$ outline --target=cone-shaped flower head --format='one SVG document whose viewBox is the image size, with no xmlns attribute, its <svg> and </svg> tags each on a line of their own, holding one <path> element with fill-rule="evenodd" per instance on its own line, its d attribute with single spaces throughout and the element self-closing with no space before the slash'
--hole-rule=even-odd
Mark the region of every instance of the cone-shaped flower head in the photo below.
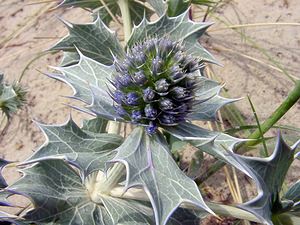
<svg viewBox="0 0 300 225">
<path fill-rule="evenodd" d="M 154 38 L 134 46 L 128 53 L 123 61 L 115 61 L 115 65 L 117 73 L 112 83 L 115 89 L 111 91 L 111 95 L 115 103 L 115 109 L 118 114 L 125 119 L 137 124 L 145 125 L 148 133 L 152 135 L 156 131 L 158 126 L 174 126 L 186 119 L 186 115 L 191 111 L 194 104 L 194 94 L 197 83 L 197 77 L 194 72 L 200 68 L 200 61 L 188 55 L 186 55 L 179 43 L 163 38 L 162 39 Z"/>
</svg>

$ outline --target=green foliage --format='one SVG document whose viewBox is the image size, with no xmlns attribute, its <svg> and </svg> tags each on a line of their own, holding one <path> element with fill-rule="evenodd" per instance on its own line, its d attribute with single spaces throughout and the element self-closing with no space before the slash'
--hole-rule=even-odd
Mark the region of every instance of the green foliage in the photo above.
<svg viewBox="0 0 300 225">
<path fill-rule="evenodd" d="M 63 20 L 69 31 L 69 35 L 68 35 L 51 48 L 51 50 L 63 50 L 67 52 L 76 53 L 76 47 L 84 54 L 88 57 L 101 63 L 107 65 L 111 65 L 113 62 L 113 55 L 117 57 L 123 57 L 123 50 L 117 39 L 115 33 L 108 29 L 101 19 L 97 18 L 93 23 L 87 24 L 72 24 Z M 69 54 L 67 58 L 65 57 L 64 64 L 72 64 L 77 58 L 76 54 Z"/>
<path fill-rule="evenodd" d="M 114 150 L 122 143 L 123 139 L 118 135 L 103 133 L 98 133 L 102 130 L 94 130 L 95 126 L 102 125 L 96 120 L 86 122 L 81 130 L 71 119 L 67 123 L 58 126 L 50 125 L 43 125 L 39 124 L 40 129 L 42 130 L 47 140 L 30 158 L 25 161 L 26 164 L 42 160 L 57 159 L 64 159 L 79 169 L 84 177 L 97 170 L 105 171 L 105 163 L 110 160 L 115 156 Z"/>
<path fill-rule="evenodd" d="M 107 25 L 109 25 L 109 24 L 113 19 L 111 15 L 112 14 L 116 17 L 121 16 L 121 12 L 118 4 L 118 0 L 103 0 L 104 4 L 105 2 L 105 7 L 100 0 L 89 0 L 85 1 L 79 0 L 65 0 L 59 5 L 62 7 L 75 7 L 88 8 L 92 10 L 93 10 L 94 15 L 96 15 L 100 17 L 103 22 Z M 142 20 L 145 14 L 148 19 L 152 12 L 152 11 L 147 8 L 144 7 L 143 2 L 138 2 L 133 0 L 129 0 L 129 8 L 133 24 L 139 24 Z M 158 4 L 154 1 L 153 2 L 154 4 Z"/>
<path fill-rule="evenodd" d="M 150 138 L 142 128 L 136 128 L 120 147 L 117 149 L 118 153 L 112 161 L 124 163 L 127 170 L 126 189 L 135 186 L 142 186 L 148 193 L 149 198 L 151 201 L 156 220 L 156 224 L 162 225 L 166 223 L 171 213 L 176 210 L 179 205 L 184 202 L 188 202 L 194 204 L 207 211 L 212 212 L 205 204 L 195 183 L 182 172 L 172 158 L 167 144 L 164 137 L 159 133 Z"/>
<path fill-rule="evenodd" d="M 293 207 L 293 201 L 281 201 L 280 194 L 284 180 L 288 170 L 293 162 L 295 155 L 295 151 L 297 147 L 300 142 L 296 143 L 295 145 L 290 148 L 283 140 L 280 134 L 279 134 L 277 139 L 277 143 L 275 149 L 270 157 L 266 158 L 255 158 L 240 156 L 237 157 L 241 165 L 248 171 L 251 176 L 255 181 L 259 188 L 259 193 L 257 197 L 246 203 L 240 206 L 240 207 L 249 211 L 253 213 L 263 221 L 268 224 L 272 224 L 272 218 L 278 218 L 278 214 L 290 211 Z M 293 200 L 295 196 L 292 190 L 284 196 L 288 196 Z"/>
<path fill-rule="evenodd" d="M 4 78 L 3 74 L 0 74 L 0 110 L 5 114 L 8 119 L 10 119 L 14 113 L 24 105 L 26 101 L 26 92 L 20 85 L 16 83 L 10 84 L 4 83 L 3 77 Z"/>
<path fill-rule="evenodd" d="M 168 9 L 167 11 L 169 16 L 173 16 L 171 17 L 177 16 L 185 12 L 191 5 L 192 4 L 204 6 L 211 6 L 216 3 L 215 1 L 207 0 L 167 0 Z"/>
<path fill-rule="evenodd" d="M 61 160 L 56 160 L 44 160 L 27 169 L 23 170 L 24 177 L 11 186 L 10 190 L 22 193 L 30 197 L 36 208 L 27 213 L 25 219 L 28 221 L 38 222 L 40 224 L 59 224 L 63 225 L 74 224 L 81 224 L 85 225 L 96 224 L 106 224 L 111 225 L 120 223 L 125 224 L 147 224 L 149 218 L 139 210 L 140 206 L 131 201 L 129 206 L 126 201 L 121 199 L 114 199 L 108 196 L 102 196 L 101 202 L 97 203 L 92 201 L 86 188 L 85 184 L 78 173 L 69 165 L 65 162 Z M 33 184 L 40 184 L 38 185 L 31 185 Z"/>
</svg>

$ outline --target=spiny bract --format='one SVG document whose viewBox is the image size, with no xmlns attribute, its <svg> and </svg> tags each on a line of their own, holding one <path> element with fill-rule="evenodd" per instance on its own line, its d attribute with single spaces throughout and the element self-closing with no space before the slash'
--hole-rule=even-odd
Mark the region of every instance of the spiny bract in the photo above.
<svg viewBox="0 0 300 225">
<path fill-rule="evenodd" d="M 124 60 L 115 60 L 115 66 L 117 74 L 112 82 L 114 89 L 110 91 L 110 96 L 114 99 L 116 112 L 123 118 L 137 124 L 145 126 L 148 134 L 154 134 L 159 126 L 175 126 L 180 122 L 185 120 L 187 114 L 191 112 L 192 108 L 195 103 L 195 90 L 197 86 L 197 76 L 200 76 L 195 71 L 199 70 L 203 65 L 201 61 L 186 54 L 180 44 L 165 38 L 153 38 L 136 45 L 129 50 Z"/>
</svg>

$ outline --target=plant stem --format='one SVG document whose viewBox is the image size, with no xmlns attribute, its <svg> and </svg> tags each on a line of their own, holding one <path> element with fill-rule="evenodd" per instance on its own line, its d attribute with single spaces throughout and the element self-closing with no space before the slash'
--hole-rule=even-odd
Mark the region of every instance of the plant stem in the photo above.
<svg viewBox="0 0 300 225">
<path fill-rule="evenodd" d="M 264 134 L 277 122 L 284 116 L 286 112 L 288 112 L 291 107 L 299 100 L 300 96 L 300 80 L 297 80 L 293 90 L 289 93 L 287 97 L 281 104 L 263 124 L 261 124 L 261 128 L 262 134 Z M 247 138 L 250 139 L 258 139 L 260 136 L 260 132 L 258 128 Z M 256 145 L 259 141 L 260 140 L 256 140 L 252 141 L 249 141 L 245 143 L 244 147 L 248 147 Z M 248 150 L 244 148 L 237 152 L 241 153 L 244 153 L 248 151 Z M 239 149 L 244 146 L 242 145 L 241 145 L 237 148 Z"/>
<path fill-rule="evenodd" d="M 131 21 L 131 17 L 129 8 L 129 4 L 128 0 L 118 0 L 118 5 L 119 5 L 123 20 L 124 32 L 124 36 L 125 44 L 128 41 L 131 34 L 132 26 Z"/>
<path fill-rule="evenodd" d="M 242 154 L 247 152 L 250 148 L 246 148 L 256 145 L 259 141 L 258 138 L 260 137 L 261 133 L 264 134 L 281 118 L 285 115 L 286 111 L 287 113 L 291 107 L 299 100 L 300 96 L 300 81 L 298 80 L 295 85 L 294 89 L 289 93 L 287 97 L 281 104 L 272 114 L 266 121 L 261 124 L 261 131 L 257 128 L 252 134 L 248 136 L 248 139 L 255 139 L 257 140 L 252 140 L 245 143 L 243 143 L 237 146 L 237 152 Z M 196 184 L 200 184 L 203 182 L 220 169 L 226 164 L 222 161 L 218 161 L 206 171 L 205 175 L 201 176 L 200 178 L 196 179 Z"/>
<path fill-rule="evenodd" d="M 113 167 L 108 171 L 108 175 L 107 175 L 104 173 L 100 174 L 99 172 L 97 179 L 97 185 L 96 192 L 100 194 L 106 194 L 110 193 L 113 188 L 116 187 L 121 177 L 124 175 L 125 167 L 122 163 L 115 163 Z"/>
</svg>

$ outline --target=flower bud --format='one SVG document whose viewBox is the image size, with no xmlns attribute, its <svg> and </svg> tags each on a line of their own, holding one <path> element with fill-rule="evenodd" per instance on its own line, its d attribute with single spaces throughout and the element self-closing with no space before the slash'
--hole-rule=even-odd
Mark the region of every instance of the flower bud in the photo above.
<svg viewBox="0 0 300 225">
<path fill-rule="evenodd" d="M 143 98 L 145 102 L 150 102 L 154 100 L 155 96 L 155 92 L 149 87 L 148 87 L 144 90 L 143 91 Z"/>
<path fill-rule="evenodd" d="M 173 103 L 170 99 L 166 98 L 161 98 L 159 102 L 160 109 L 164 111 L 172 110 L 173 108 Z"/>
<path fill-rule="evenodd" d="M 174 47 L 174 43 L 170 40 L 166 39 L 161 39 L 158 45 L 159 53 L 160 57 L 163 58 L 167 57 L 170 52 L 171 52 Z"/>
<path fill-rule="evenodd" d="M 161 79 L 155 82 L 155 90 L 159 92 L 167 92 L 170 85 L 167 81 L 166 79 Z"/>
<path fill-rule="evenodd" d="M 172 94 L 173 98 L 177 100 L 181 100 L 189 96 L 189 93 L 186 88 L 180 87 L 174 87 L 172 90 Z"/>
<path fill-rule="evenodd" d="M 145 114 L 145 115 L 147 118 L 152 119 L 156 117 L 157 115 L 157 111 L 154 107 L 149 104 L 147 105 L 146 106 L 144 110 Z"/>
<path fill-rule="evenodd" d="M 127 94 L 126 97 L 126 103 L 129 105 L 133 106 L 138 105 L 139 95 L 138 97 L 137 93 L 131 92 Z"/>
<path fill-rule="evenodd" d="M 120 86 L 127 86 L 131 84 L 132 82 L 131 77 L 130 75 L 126 73 L 127 74 L 121 75 L 116 77 L 116 81 L 120 84 L 122 85 Z"/>
<path fill-rule="evenodd" d="M 157 56 L 158 57 L 155 57 L 152 61 L 152 66 L 151 70 L 152 68 L 152 73 L 155 77 L 157 75 L 161 72 L 162 66 L 162 62 L 161 58 Z"/>
<path fill-rule="evenodd" d="M 146 128 L 146 132 L 150 135 L 151 135 L 155 133 L 158 127 L 157 126 L 155 122 L 151 121 L 150 121 L 148 126 Z"/>
<path fill-rule="evenodd" d="M 145 76 L 143 71 L 140 71 L 136 72 L 133 76 L 133 78 L 136 84 L 140 85 L 144 85 L 147 81 L 147 80 L 146 76 Z"/>
<path fill-rule="evenodd" d="M 176 123 L 176 119 L 175 116 L 171 115 L 172 114 L 167 114 L 163 113 L 159 118 L 160 122 L 165 125 L 171 125 L 175 123 Z"/>
<path fill-rule="evenodd" d="M 122 100 L 125 100 L 125 96 L 124 93 L 118 90 L 116 91 L 115 91 L 114 95 L 114 99 L 116 103 L 120 104 L 124 101 Z"/>
<path fill-rule="evenodd" d="M 142 119 L 142 113 L 138 110 L 133 110 L 131 115 L 132 121 L 137 122 Z"/>
<path fill-rule="evenodd" d="M 181 68 L 177 65 L 176 66 L 172 66 L 171 69 L 171 71 L 170 76 L 173 81 L 176 81 L 181 79 L 184 78 L 184 75 Z"/>
</svg>

